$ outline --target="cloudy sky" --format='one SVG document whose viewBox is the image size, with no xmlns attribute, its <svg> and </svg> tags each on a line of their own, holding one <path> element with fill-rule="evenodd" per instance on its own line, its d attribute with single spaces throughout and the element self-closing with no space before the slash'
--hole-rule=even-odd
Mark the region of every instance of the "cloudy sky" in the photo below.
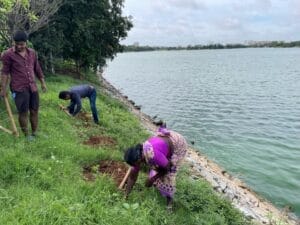
<svg viewBox="0 0 300 225">
<path fill-rule="evenodd" d="M 132 44 L 137 42 L 141 45 L 162 46 L 169 46 L 188 45 L 216 43 L 244 43 L 251 40 L 257 41 L 266 40 L 282 40 L 287 41 L 300 40 L 300 0 L 125 0 L 124 15 L 132 15 L 134 26 L 123 44 Z"/>
</svg>

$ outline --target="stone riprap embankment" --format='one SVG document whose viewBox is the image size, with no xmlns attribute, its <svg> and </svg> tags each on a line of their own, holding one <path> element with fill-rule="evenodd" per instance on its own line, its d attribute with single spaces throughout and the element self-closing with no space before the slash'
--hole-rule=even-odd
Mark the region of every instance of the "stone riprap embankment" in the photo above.
<svg viewBox="0 0 300 225">
<path fill-rule="evenodd" d="M 275 225 L 279 224 L 284 225 L 300 225 L 300 221 L 292 214 L 287 210 L 280 210 L 273 206 L 271 203 L 260 197 L 251 190 L 242 182 L 237 178 L 234 177 L 229 174 L 219 166 L 191 147 L 189 147 L 185 162 L 189 165 L 191 172 L 191 177 L 196 180 L 204 178 L 206 180 L 211 184 L 215 191 L 231 200 L 234 206 L 240 210 L 246 216 L 260 224 L 266 224 Z M 102 91 L 115 98 L 129 107 L 133 114 L 137 116 L 145 128 L 153 134 L 157 129 L 156 122 L 149 116 L 141 112 L 141 106 L 136 106 L 134 102 L 126 97 L 106 80 L 103 76 L 99 75 L 99 76 L 103 89 Z"/>
</svg>

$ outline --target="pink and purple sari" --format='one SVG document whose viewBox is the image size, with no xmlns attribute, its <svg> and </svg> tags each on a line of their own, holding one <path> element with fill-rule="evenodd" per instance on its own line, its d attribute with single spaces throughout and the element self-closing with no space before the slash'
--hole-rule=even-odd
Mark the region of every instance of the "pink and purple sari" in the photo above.
<svg viewBox="0 0 300 225">
<path fill-rule="evenodd" d="M 160 128 L 156 136 L 150 138 L 143 143 L 143 154 L 147 163 L 151 166 L 151 169 L 149 175 L 150 178 L 156 175 L 159 168 L 165 168 L 171 161 L 171 169 L 164 176 L 159 178 L 154 182 L 154 186 L 158 189 L 163 196 L 172 198 L 176 190 L 176 174 L 178 169 L 182 162 L 187 150 L 187 144 L 183 136 L 176 132 L 168 130 L 165 128 Z M 168 144 L 165 140 L 159 137 L 168 137 L 172 143 L 173 147 L 173 153 L 171 153 Z"/>
</svg>

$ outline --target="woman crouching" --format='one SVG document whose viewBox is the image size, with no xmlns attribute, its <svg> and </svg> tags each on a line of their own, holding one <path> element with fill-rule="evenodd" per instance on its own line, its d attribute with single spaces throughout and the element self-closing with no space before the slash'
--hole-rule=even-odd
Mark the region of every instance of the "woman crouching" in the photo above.
<svg viewBox="0 0 300 225">
<path fill-rule="evenodd" d="M 176 132 L 160 127 L 158 131 L 157 135 L 150 138 L 142 144 L 139 144 L 126 150 L 124 157 L 124 159 L 128 164 L 132 166 L 130 172 L 127 182 L 125 192 L 127 197 L 131 191 L 137 179 L 140 168 L 143 163 L 150 167 L 149 175 L 144 186 L 148 187 L 155 186 L 160 192 L 162 196 L 166 197 L 167 203 L 167 209 L 171 210 L 172 208 L 173 197 L 176 190 L 176 177 L 177 171 L 187 151 L 187 143 L 183 136 Z"/>
</svg>

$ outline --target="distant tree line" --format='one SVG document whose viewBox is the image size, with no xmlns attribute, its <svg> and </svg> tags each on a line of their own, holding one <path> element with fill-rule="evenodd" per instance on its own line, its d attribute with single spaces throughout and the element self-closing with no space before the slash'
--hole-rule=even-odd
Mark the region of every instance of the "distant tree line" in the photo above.
<svg viewBox="0 0 300 225">
<path fill-rule="evenodd" d="M 194 45 L 182 46 L 168 47 L 148 46 L 128 45 L 124 46 L 124 52 L 139 51 L 145 51 L 166 50 L 194 50 L 215 49 L 223 49 L 244 48 L 260 48 L 264 47 L 275 48 L 285 48 L 296 47 L 300 47 L 300 41 L 287 42 L 281 41 L 263 41 L 259 42 L 255 42 L 247 44 L 223 44 L 215 43 L 217 44 L 199 45 Z"/>
<path fill-rule="evenodd" d="M 56 61 L 63 61 L 73 65 L 77 72 L 93 68 L 102 67 L 106 64 L 106 60 L 114 58 L 117 52 L 123 51 L 123 47 L 119 42 L 126 37 L 128 32 L 132 27 L 131 18 L 123 15 L 122 12 L 124 0 L 25 0 L 20 1 L 12 0 L 0 0 L 0 52 L 12 45 L 12 35 L 17 30 L 23 30 L 28 33 L 30 42 L 37 51 L 44 70 L 46 70 L 54 72 Z"/>
</svg>

